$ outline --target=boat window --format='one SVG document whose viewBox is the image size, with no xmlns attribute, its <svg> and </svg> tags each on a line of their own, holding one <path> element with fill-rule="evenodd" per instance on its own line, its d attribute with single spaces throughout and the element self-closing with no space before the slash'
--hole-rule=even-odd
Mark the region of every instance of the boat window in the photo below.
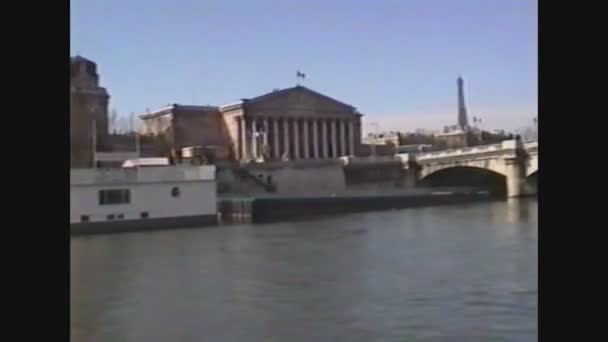
<svg viewBox="0 0 608 342">
<path fill-rule="evenodd" d="M 109 220 L 113 220 L 114 219 L 114 215 L 112 214 L 108 215 L 107 216 L 108 221 Z"/>
<path fill-rule="evenodd" d="M 173 187 L 171 191 L 172 198 L 173 197 L 179 197 L 180 195 L 180 191 L 179 187 Z"/>
<path fill-rule="evenodd" d="M 119 219 L 124 219 L 124 214 L 118 214 L 117 217 Z"/>
<path fill-rule="evenodd" d="M 140 218 L 148 218 L 149 216 L 148 212 L 141 212 L 140 216 L 142 217 Z"/>
<path fill-rule="evenodd" d="M 88 215 L 81 215 L 81 222 L 89 222 L 90 219 Z"/>
<path fill-rule="evenodd" d="M 130 189 L 112 189 L 110 190 L 99 190 L 99 205 L 125 204 L 130 203 Z"/>
</svg>

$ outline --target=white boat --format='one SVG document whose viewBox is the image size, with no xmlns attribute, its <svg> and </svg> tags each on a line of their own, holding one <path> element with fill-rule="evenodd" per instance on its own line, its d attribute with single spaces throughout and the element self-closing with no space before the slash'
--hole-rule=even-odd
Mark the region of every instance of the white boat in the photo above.
<svg viewBox="0 0 608 342">
<path fill-rule="evenodd" d="M 215 166 L 190 166 L 180 165 L 178 166 L 156 166 L 106 169 L 71 169 L 70 174 L 70 233 L 75 234 L 97 233 L 204 226 L 217 224 L 217 211 Z"/>
</svg>

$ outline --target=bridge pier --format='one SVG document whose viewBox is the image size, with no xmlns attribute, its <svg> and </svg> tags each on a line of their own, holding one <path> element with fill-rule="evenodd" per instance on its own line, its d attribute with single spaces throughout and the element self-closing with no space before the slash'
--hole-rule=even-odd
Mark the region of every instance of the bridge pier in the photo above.
<svg viewBox="0 0 608 342">
<path fill-rule="evenodd" d="M 505 160 L 506 182 L 507 197 L 511 198 L 523 196 L 524 194 L 525 172 L 525 168 L 520 159 L 518 158 L 511 158 Z"/>
</svg>

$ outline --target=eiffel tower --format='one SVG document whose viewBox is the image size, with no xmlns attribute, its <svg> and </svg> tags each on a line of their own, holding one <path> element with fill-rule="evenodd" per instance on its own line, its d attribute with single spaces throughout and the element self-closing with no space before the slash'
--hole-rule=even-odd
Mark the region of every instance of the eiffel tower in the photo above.
<svg viewBox="0 0 608 342">
<path fill-rule="evenodd" d="M 457 80 L 458 90 L 458 126 L 462 131 L 467 131 L 469 127 L 468 123 L 467 112 L 464 97 L 464 81 L 460 75 Z"/>
</svg>

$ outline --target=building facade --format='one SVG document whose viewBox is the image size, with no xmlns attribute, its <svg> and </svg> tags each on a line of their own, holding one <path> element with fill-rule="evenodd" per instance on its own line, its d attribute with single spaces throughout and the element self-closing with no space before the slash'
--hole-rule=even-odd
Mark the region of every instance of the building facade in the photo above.
<svg viewBox="0 0 608 342">
<path fill-rule="evenodd" d="M 450 149 L 460 148 L 464 148 L 468 146 L 468 139 L 467 132 L 458 130 L 446 133 L 439 133 L 435 135 L 436 141 L 440 147 Z"/>
<path fill-rule="evenodd" d="M 397 146 L 401 145 L 401 133 L 397 132 L 387 132 L 383 133 L 369 133 L 363 140 L 364 143 L 371 144 L 379 145 L 392 144 L 393 146 Z"/>
<path fill-rule="evenodd" d="M 218 107 L 210 106 L 197 106 L 173 104 L 156 111 L 139 116 L 143 123 L 140 129 L 140 133 L 145 137 L 153 137 L 159 152 L 166 155 L 173 154 L 177 154 L 184 148 L 195 146 L 221 148 L 227 151 L 231 144 L 225 123 L 222 117 Z"/>
<path fill-rule="evenodd" d="M 82 57 L 70 57 L 70 168 L 89 168 L 93 166 L 93 144 L 95 140 L 97 146 L 103 146 L 108 143 L 108 111 L 109 95 L 105 88 L 100 86 L 96 63 Z"/>
<path fill-rule="evenodd" d="M 182 106 L 177 105 L 152 113 L 148 113 L 139 117 L 144 121 L 142 134 L 167 134 L 174 149 L 190 146 L 204 146 L 211 145 L 224 146 L 230 150 L 230 158 L 238 161 L 264 160 L 328 159 L 357 154 L 361 140 L 361 115 L 354 107 L 321 94 L 302 86 L 298 86 L 287 89 L 279 90 L 250 99 L 245 99 L 233 104 L 217 107 Z M 190 115 L 180 114 L 180 107 L 184 111 L 190 111 Z"/>
</svg>

